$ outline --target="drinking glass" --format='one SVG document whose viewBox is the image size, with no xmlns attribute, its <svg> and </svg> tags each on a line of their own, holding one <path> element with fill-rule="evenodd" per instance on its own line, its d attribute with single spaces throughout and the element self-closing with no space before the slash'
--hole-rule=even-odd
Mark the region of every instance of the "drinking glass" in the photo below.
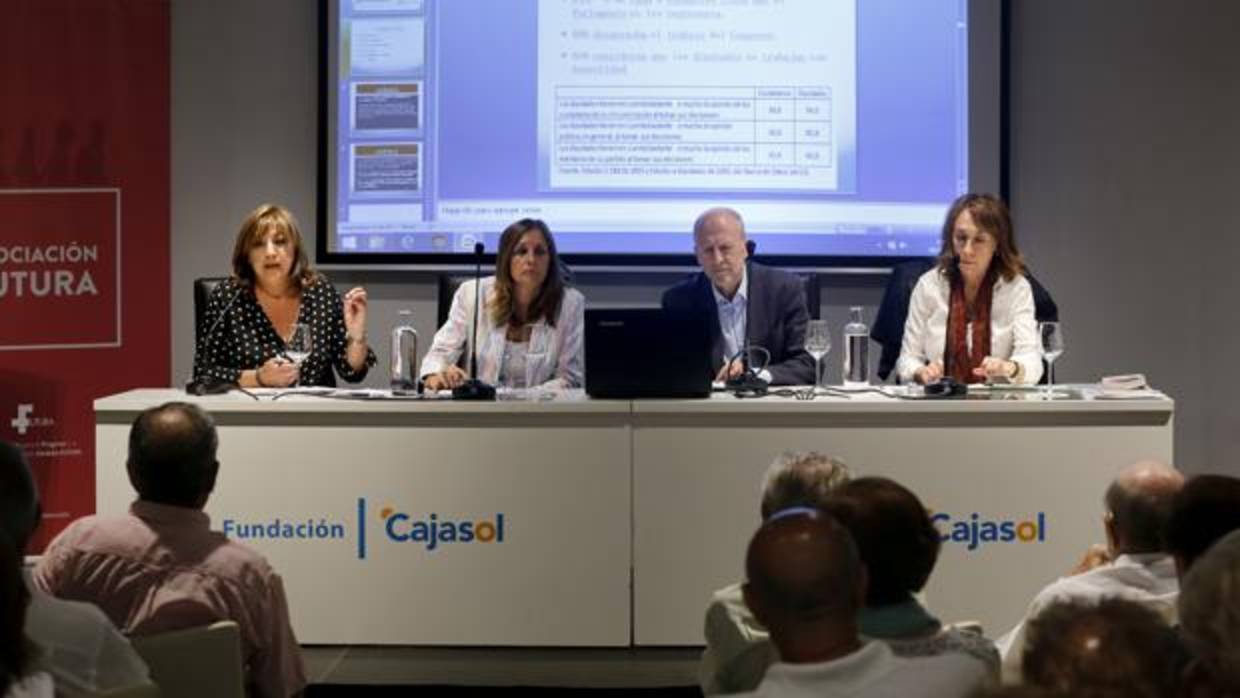
<svg viewBox="0 0 1240 698">
<path fill-rule="evenodd" d="M 295 323 L 286 345 L 284 353 L 287 358 L 293 362 L 298 369 L 298 376 L 294 385 L 300 385 L 301 375 L 300 370 L 304 361 L 311 354 L 313 346 L 311 330 L 308 325 L 301 323 Z"/>
<path fill-rule="evenodd" d="M 815 380 L 814 385 L 811 389 L 811 394 L 818 388 L 821 382 L 821 369 L 822 359 L 831 349 L 831 339 L 826 319 L 809 320 L 805 342 L 805 350 L 815 359 Z"/>
<path fill-rule="evenodd" d="M 1060 322 L 1040 322 L 1038 326 L 1039 343 L 1042 356 L 1048 367 L 1048 385 L 1045 399 L 1052 399 L 1054 392 L 1054 362 L 1064 351 L 1064 337 Z"/>
</svg>

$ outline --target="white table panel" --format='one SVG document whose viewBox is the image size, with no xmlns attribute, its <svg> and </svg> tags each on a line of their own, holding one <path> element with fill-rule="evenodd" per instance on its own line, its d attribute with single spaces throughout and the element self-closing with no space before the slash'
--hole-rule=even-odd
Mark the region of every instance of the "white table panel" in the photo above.
<svg viewBox="0 0 1240 698">
<path fill-rule="evenodd" d="M 913 490 L 930 509 L 969 523 L 974 512 L 990 521 L 1045 521 L 1043 541 L 985 544 L 972 552 L 960 543 L 945 542 L 926 593 L 931 609 L 947 621 L 978 620 L 995 637 L 1017 621 L 1032 596 L 1044 584 L 1070 568 L 1090 543 L 1103 541 L 1101 497 L 1116 470 L 1141 457 L 1172 458 L 1172 401 L 899 401 L 860 396 L 850 401 L 798 401 L 789 399 L 638 402 L 634 406 L 634 638 L 638 645 L 701 644 L 703 611 L 713 590 L 742 579 L 745 546 L 759 523 L 759 490 L 766 467 L 781 451 L 814 449 L 843 459 L 857 475 L 888 475 Z"/>
<path fill-rule="evenodd" d="M 630 473 L 628 403 L 492 403 L 350 402 L 300 396 L 259 403 L 229 395 L 198 399 L 215 417 L 219 431 L 221 472 L 208 508 L 213 526 L 262 551 L 284 578 L 297 637 L 305 644 L 629 645 Z M 136 410 L 182 395 L 145 392 L 97 401 L 98 509 L 102 512 L 122 511 L 133 496 L 123 471 L 127 434 Z M 388 510 L 415 520 L 490 522 L 502 513 L 504 542 L 446 543 L 431 550 L 423 543 L 393 540 L 386 534 Z M 340 538 L 274 539 L 239 535 L 238 525 L 278 522 L 339 525 Z M 398 519 L 392 529 L 402 537 L 412 530 L 412 522 Z"/>
</svg>

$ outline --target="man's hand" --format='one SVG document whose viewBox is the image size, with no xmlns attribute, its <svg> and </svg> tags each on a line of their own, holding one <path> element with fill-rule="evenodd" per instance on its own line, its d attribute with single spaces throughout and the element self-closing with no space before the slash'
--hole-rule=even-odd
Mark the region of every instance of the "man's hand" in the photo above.
<svg viewBox="0 0 1240 698">
<path fill-rule="evenodd" d="M 1107 547 L 1101 544 L 1094 544 L 1090 546 L 1081 559 L 1070 572 L 1070 575 L 1078 575 L 1092 570 L 1103 565 L 1108 564 L 1113 561 L 1113 557 Z"/>
<path fill-rule="evenodd" d="M 743 370 L 743 364 L 738 358 L 730 362 L 723 365 L 718 372 L 714 380 L 717 382 L 725 382 L 741 374 Z"/>
</svg>

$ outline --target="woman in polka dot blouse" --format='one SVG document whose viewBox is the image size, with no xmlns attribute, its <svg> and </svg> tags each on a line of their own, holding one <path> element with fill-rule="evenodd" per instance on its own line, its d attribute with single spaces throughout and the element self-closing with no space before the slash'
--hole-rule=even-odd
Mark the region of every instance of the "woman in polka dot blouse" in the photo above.
<svg viewBox="0 0 1240 698">
<path fill-rule="evenodd" d="M 361 287 L 350 289 L 343 298 L 324 276 L 313 269 L 308 260 L 296 220 L 289 211 L 280 205 L 262 204 L 244 219 L 236 239 L 232 257 L 232 278 L 215 288 L 208 301 L 201 332 L 213 327 L 195 359 L 194 373 L 196 381 L 233 383 L 245 387 L 283 387 L 295 385 L 335 386 L 334 369 L 346 382 L 360 382 L 376 359 L 366 340 L 367 295 Z M 298 368 L 285 354 L 293 326 L 298 323 L 310 328 L 313 351 Z"/>
</svg>

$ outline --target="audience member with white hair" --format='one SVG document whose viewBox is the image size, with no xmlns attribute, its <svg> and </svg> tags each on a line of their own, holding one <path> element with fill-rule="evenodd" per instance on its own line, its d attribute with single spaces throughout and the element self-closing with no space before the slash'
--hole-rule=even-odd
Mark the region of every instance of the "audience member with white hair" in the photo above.
<svg viewBox="0 0 1240 698">
<path fill-rule="evenodd" d="M 699 669 L 699 682 L 704 695 L 710 695 L 751 690 L 758 685 L 767 667 L 778 659 L 770 642 L 767 630 L 756 621 L 742 598 L 741 583 L 735 583 L 714 592 L 706 613 L 704 631 L 706 646 Z M 760 497 L 760 514 L 763 521 L 776 511 L 799 506 L 820 508 L 834 489 L 850 479 L 850 471 L 843 462 L 820 453 L 811 452 L 786 452 L 777 457 L 768 468 L 764 477 Z"/>
</svg>

